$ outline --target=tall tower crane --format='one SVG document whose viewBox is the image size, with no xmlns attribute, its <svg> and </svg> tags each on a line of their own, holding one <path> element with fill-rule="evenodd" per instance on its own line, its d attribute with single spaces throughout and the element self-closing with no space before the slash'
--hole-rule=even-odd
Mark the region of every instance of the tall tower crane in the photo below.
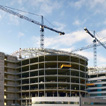
<svg viewBox="0 0 106 106">
<path fill-rule="evenodd" d="M 85 31 L 93 38 L 94 38 L 93 42 L 94 52 L 94 67 L 97 67 L 97 56 L 96 43 L 97 42 L 101 45 L 106 49 L 106 47 L 100 40 L 96 38 L 95 34 L 95 30 L 93 35 L 87 28 L 84 28 Z"/>
<path fill-rule="evenodd" d="M 83 29 L 92 37 L 94 38 L 93 43 L 93 44 L 83 47 L 70 51 L 73 52 L 80 51 L 91 48 L 93 47 L 94 51 L 94 66 L 96 69 L 97 65 L 97 46 L 103 46 L 106 50 L 106 45 L 105 47 L 106 41 L 104 42 L 102 42 L 95 37 L 95 32 L 94 30 L 94 34 L 91 34 L 87 28 Z M 98 44 L 97 42 L 98 40 Z"/>
<path fill-rule="evenodd" d="M 40 41 L 40 45 L 41 49 L 44 49 L 44 28 L 48 29 L 55 32 L 61 34 L 59 35 L 64 35 L 65 33 L 57 30 L 49 27 L 43 24 L 43 16 L 41 16 L 41 23 L 38 22 L 30 18 L 19 13 L 15 12 L 10 9 L 9 9 L 4 6 L 0 5 L 0 9 L 11 14 L 16 16 L 20 18 L 28 21 L 35 24 L 40 26 L 41 37 Z"/>
<path fill-rule="evenodd" d="M 93 52 L 94 54 L 93 53 L 94 57 L 94 66 L 96 69 L 97 65 L 97 50 L 96 52 L 97 46 L 101 46 L 102 45 L 98 43 L 96 44 L 95 38 L 93 41 L 93 44 L 89 45 L 76 49 L 75 49 L 71 51 L 72 53 L 75 52 L 84 50 L 88 49 L 93 48 Z M 101 43 L 104 45 L 106 45 L 106 41 Z"/>
</svg>

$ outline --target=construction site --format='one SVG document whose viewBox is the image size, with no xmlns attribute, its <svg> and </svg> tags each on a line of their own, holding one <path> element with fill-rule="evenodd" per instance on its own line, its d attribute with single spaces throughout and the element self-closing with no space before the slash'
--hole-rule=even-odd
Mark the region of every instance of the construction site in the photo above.
<svg viewBox="0 0 106 106">
<path fill-rule="evenodd" d="M 41 16 L 41 23 L 38 22 L 29 18 L 1 5 L 0 4 L 0 9 L 27 21 L 40 26 L 41 39 L 40 40 L 40 48 L 32 48 L 20 49 L 12 54 L 11 55 L 0 52 L 0 106 L 55 106 L 68 106 L 66 105 L 73 106 L 106 106 L 106 93 L 105 95 L 106 89 L 106 68 L 97 68 L 96 59 L 96 46 L 100 46 L 103 46 L 106 50 L 106 48 L 105 44 L 100 42 L 93 34 L 91 34 L 87 28 L 84 29 L 90 36 L 94 38 L 93 45 L 86 47 L 80 48 L 80 50 L 81 50 L 94 47 L 94 67 L 88 67 L 88 60 L 85 56 L 79 55 L 73 52 L 78 50 L 79 50 L 79 49 L 68 52 L 60 50 L 50 49 L 45 49 L 44 46 L 44 28 L 48 29 L 49 30 L 61 34 L 59 35 L 64 35 L 65 33 L 54 29 L 47 26 L 43 24 L 43 16 Z M 96 41 L 97 42 L 99 43 L 96 45 Z"/>
<path fill-rule="evenodd" d="M 36 97 L 35 99 L 36 101 L 36 98 L 40 97 L 42 98 L 41 101 L 34 103 L 37 104 L 43 104 L 43 99 L 46 97 L 55 97 L 53 98 L 64 97 L 68 97 L 79 96 L 79 95 L 83 97 L 86 95 L 87 95 L 86 86 L 86 81 L 87 63 L 87 59 L 84 57 L 79 55 L 67 53 L 62 53 L 58 51 L 48 50 L 32 49 L 25 49 L 27 50 L 22 50 L 23 54 L 26 52 L 29 57 L 29 58 L 19 60 L 18 61 L 16 57 L 10 56 L 5 56 L 7 55 L 1 53 L 1 56 L 3 60 L 1 62 L 1 67 L 4 62 L 4 70 L 1 71 L 5 73 L 2 73 L 3 76 L 5 76 L 1 86 L 2 88 L 4 84 L 4 88 L 0 89 L 3 90 L 0 92 L 4 92 L 4 103 L 6 106 L 10 106 L 12 104 L 20 104 L 21 102 L 21 106 L 28 105 L 32 105 L 31 98 Z M 69 68 L 65 67 L 65 63 L 66 64 L 70 67 Z M 47 104 L 50 102 L 52 102 L 52 99 L 50 100 Z M 37 53 L 35 57 L 35 52 Z M 72 65 L 72 68 L 70 68 L 71 66 L 69 65 Z M 32 54 L 32 56 L 29 55 Z M 65 103 L 68 104 L 68 103 L 69 102 Z M 33 55 L 34 52 L 34 57 Z M 61 102 L 63 101 L 58 101 Z"/>
</svg>

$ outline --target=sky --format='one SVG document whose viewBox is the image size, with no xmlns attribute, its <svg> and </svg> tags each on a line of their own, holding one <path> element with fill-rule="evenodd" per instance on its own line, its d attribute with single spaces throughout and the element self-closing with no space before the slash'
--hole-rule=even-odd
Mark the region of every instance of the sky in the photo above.
<svg viewBox="0 0 106 106">
<path fill-rule="evenodd" d="M 7 6 L 15 9 L 13 10 L 14 11 L 33 19 L 38 22 L 41 22 L 41 15 L 43 15 L 44 19 L 44 24 L 47 26 L 66 33 L 65 34 L 60 36 L 58 33 L 48 30 L 49 29 L 44 29 L 44 48 L 48 48 L 52 49 L 63 50 L 71 52 L 73 50 L 88 46 L 88 45 L 92 45 L 94 39 L 88 34 L 84 31 L 84 27 L 88 27 L 86 28 L 93 34 L 94 30 L 95 31 L 95 35 L 101 42 L 105 42 L 106 40 L 106 0 L 0 0 L 0 5 Z M 16 51 L 20 48 L 24 49 L 25 48 L 39 48 L 40 46 L 40 26 L 27 21 L 11 14 L 3 11 L 0 8 L 0 52 L 3 52 L 7 54 L 10 54 Z M 106 49 L 102 46 L 98 46 L 97 49 L 97 66 L 100 67 L 106 67 Z M 88 58 L 88 66 L 90 67 L 94 66 L 94 57 L 93 46 L 92 48 L 86 49 L 85 49 L 81 51 L 73 52 L 79 54 Z M 36 14 L 36 15 L 29 14 L 28 12 Z M 23 10 L 21 11 L 14 10 L 16 9 L 21 10 Z M 21 12 L 25 11 L 27 12 Z"/>
</svg>

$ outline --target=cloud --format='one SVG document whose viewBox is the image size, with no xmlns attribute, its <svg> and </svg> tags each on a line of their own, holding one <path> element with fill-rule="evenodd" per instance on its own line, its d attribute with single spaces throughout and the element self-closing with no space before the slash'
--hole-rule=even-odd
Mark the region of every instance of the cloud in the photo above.
<svg viewBox="0 0 106 106">
<path fill-rule="evenodd" d="M 0 14 L 0 19 L 1 21 L 2 17 Z"/>
<path fill-rule="evenodd" d="M 10 4 L 9 5 L 14 6 L 12 5 L 18 4 L 18 6 L 19 6 L 25 3 L 26 2 L 30 1 L 28 0 L 11 0 Z M 8 3 L 6 4 L 8 5 Z"/>
<path fill-rule="evenodd" d="M 72 2 L 68 3 L 71 5 L 69 6 L 74 6 L 78 8 L 81 8 L 82 6 L 86 1 L 87 0 L 79 0 L 75 2 L 70 1 Z"/>
<path fill-rule="evenodd" d="M 97 59 L 98 61 L 99 59 L 99 63 L 105 63 L 106 66 L 106 57 L 104 57 L 100 55 L 99 55 Z"/>
<path fill-rule="evenodd" d="M 78 19 L 76 19 L 73 23 L 73 25 L 80 26 L 84 25 L 87 20 L 87 18 L 82 21 Z"/>
<path fill-rule="evenodd" d="M 79 20 L 75 20 L 73 23 L 73 25 L 75 25 L 79 26 L 81 24 Z"/>
<path fill-rule="evenodd" d="M 9 24 L 19 25 L 20 21 L 19 23 L 19 17 L 9 14 L 10 21 L 11 23 Z"/>
<path fill-rule="evenodd" d="M 72 0 L 69 4 L 72 6 L 76 6 L 74 7 L 80 8 L 85 5 L 85 6 L 89 6 L 89 8 L 93 8 L 97 6 L 97 5 L 105 7 L 103 6 L 106 6 L 106 0 L 88 0 L 90 1 L 83 0 L 80 0 L 76 1 L 72 2 Z"/>
<path fill-rule="evenodd" d="M 64 29 L 66 25 L 58 22 L 54 22 L 54 26 L 55 25 L 57 30 L 61 30 L 60 31 Z"/>
<path fill-rule="evenodd" d="M 106 29 L 103 30 L 97 33 L 99 34 L 96 34 L 100 36 L 98 37 L 101 37 L 101 39 L 105 37 L 106 37 Z"/>
<path fill-rule="evenodd" d="M 106 29 L 105 29 L 101 30 L 101 31 L 96 33 L 96 37 L 102 42 L 106 42 Z"/>
<path fill-rule="evenodd" d="M 83 7 L 87 8 L 91 10 L 96 14 L 101 13 L 105 14 L 106 12 L 105 13 L 106 7 L 106 0 L 87 0 L 89 1 L 83 0 L 78 0 L 73 2 L 72 0 L 69 4 L 69 5 L 78 9 L 79 9 Z"/>
<path fill-rule="evenodd" d="M 21 4 L 23 3 L 23 0 L 17 0 L 18 3 Z"/>
<path fill-rule="evenodd" d="M 40 14 L 46 15 L 44 14 L 50 14 L 54 11 L 53 10 L 59 9 L 61 7 L 61 3 L 56 1 L 46 0 L 32 0 L 31 2 L 29 1 L 31 5 L 35 7 L 35 8 L 39 8 L 39 10 L 38 10 Z"/>
<path fill-rule="evenodd" d="M 88 58 L 93 58 L 93 54 L 92 51 L 87 52 L 89 51 L 79 51 L 77 52 L 76 53 L 84 56 Z"/>
<path fill-rule="evenodd" d="M 104 20 L 103 24 L 106 25 L 106 20 Z"/>
<path fill-rule="evenodd" d="M 89 62 L 88 66 L 94 66 L 94 55 L 93 50 L 91 51 L 82 51 L 74 52 L 80 55 L 85 56 L 87 59 L 88 57 L 88 64 Z M 102 54 L 97 54 L 97 67 L 105 66 L 106 68 L 106 57 L 102 56 Z"/>
<path fill-rule="evenodd" d="M 73 45 L 73 48 L 75 44 L 81 42 L 81 41 L 85 41 L 89 44 L 91 41 L 92 43 L 91 38 L 91 37 L 87 35 L 84 31 L 76 31 L 74 32 L 68 33 L 64 35 L 58 36 L 60 35 L 54 36 L 51 35 L 51 37 L 45 37 L 45 48 L 49 48 L 60 49 L 64 48 L 62 49 L 67 48 L 71 48 Z M 38 39 L 40 38 L 34 37 L 32 38 L 34 42 L 33 41 L 34 45 L 35 45 L 39 44 L 39 40 Z M 70 50 L 71 52 L 71 49 Z"/>
<path fill-rule="evenodd" d="M 25 36 L 24 33 L 20 32 L 19 31 L 18 36 L 20 38 L 22 37 Z"/>
<path fill-rule="evenodd" d="M 7 13 L 0 9 L 0 20 L 4 19 Z"/>
<path fill-rule="evenodd" d="M 70 48 L 62 48 L 58 50 L 61 50 L 69 52 L 73 50 L 74 49 L 76 48 L 72 47 Z"/>
<path fill-rule="evenodd" d="M 95 8 L 97 6 L 101 6 L 99 7 L 104 6 L 102 7 L 106 6 L 106 0 L 92 0 L 94 1 L 90 0 L 89 0 L 90 8 Z"/>
<path fill-rule="evenodd" d="M 33 42 L 33 46 L 38 48 L 38 45 L 40 45 L 40 37 L 36 36 L 32 36 L 31 41 Z"/>
</svg>

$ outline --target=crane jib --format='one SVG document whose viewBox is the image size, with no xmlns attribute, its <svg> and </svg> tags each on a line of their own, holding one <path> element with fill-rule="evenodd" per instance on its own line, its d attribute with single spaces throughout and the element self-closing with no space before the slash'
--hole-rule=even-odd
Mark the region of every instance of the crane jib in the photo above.
<svg viewBox="0 0 106 106">
<path fill-rule="evenodd" d="M 29 18 L 26 16 L 20 14 L 9 9 L 8 9 L 5 7 L 1 5 L 0 4 L 0 9 L 11 14 L 16 16 L 22 19 L 24 19 L 33 23 L 44 27 L 45 28 L 58 33 L 61 35 L 64 35 L 65 33 L 54 29 L 47 26 L 46 25 L 42 25 L 42 24 L 34 20 Z"/>
</svg>

